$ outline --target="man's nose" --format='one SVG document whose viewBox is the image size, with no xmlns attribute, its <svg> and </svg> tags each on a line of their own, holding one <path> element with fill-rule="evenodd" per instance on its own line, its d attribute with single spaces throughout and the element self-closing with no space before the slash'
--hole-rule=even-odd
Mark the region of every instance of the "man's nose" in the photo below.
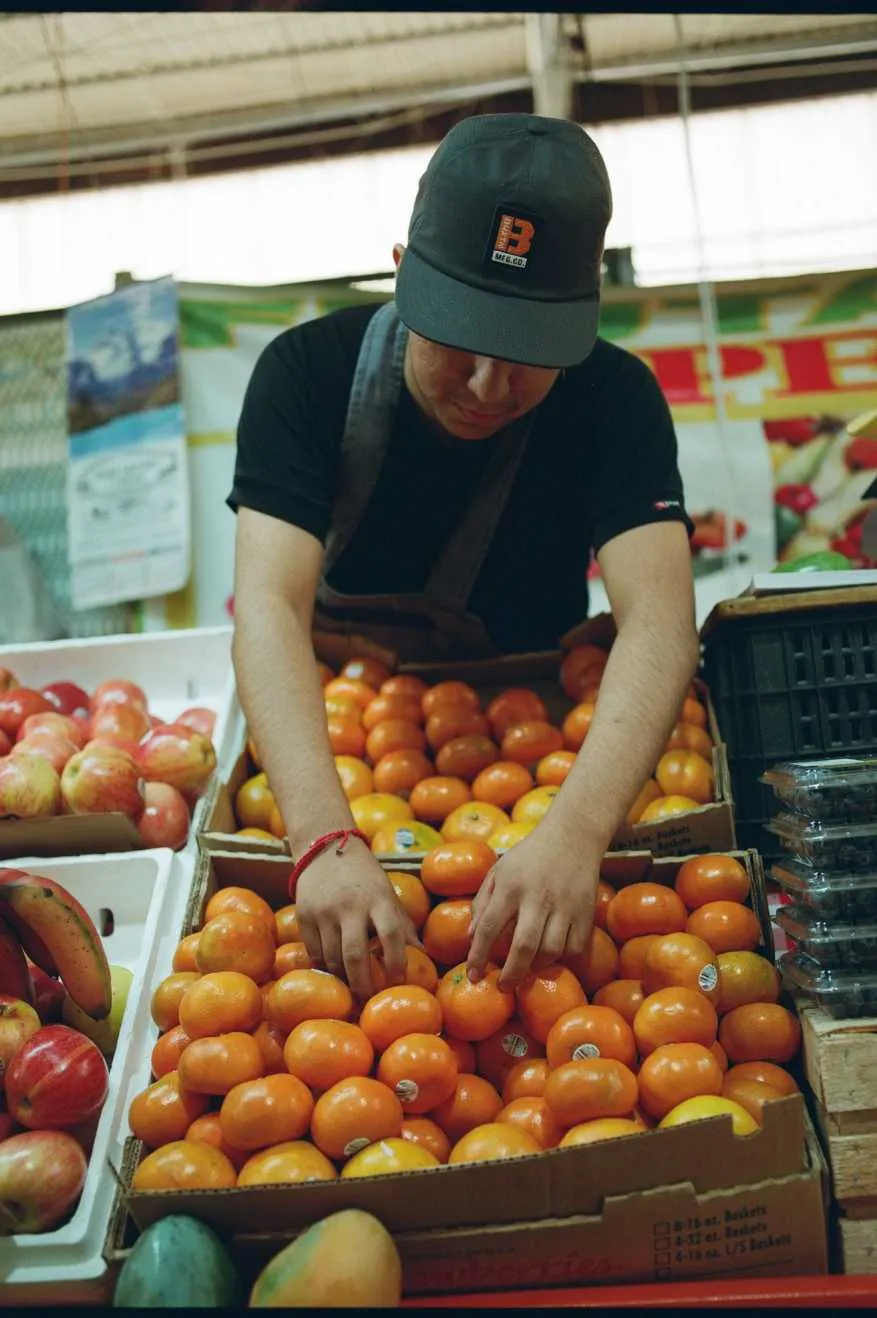
<svg viewBox="0 0 877 1318">
<path fill-rule="evenodd" d="M 474 360 L 474 366 L 468 382 L 468 388 L 482 404 L 489 405 L 504 401 L 509 393 L 512 365 L 490 357 L 477 356 Z"/>
</svg>

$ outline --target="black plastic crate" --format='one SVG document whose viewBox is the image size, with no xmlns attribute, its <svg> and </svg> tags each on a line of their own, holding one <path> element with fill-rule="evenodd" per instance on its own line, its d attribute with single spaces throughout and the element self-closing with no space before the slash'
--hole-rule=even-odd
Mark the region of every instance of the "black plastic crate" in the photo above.
<svg viewBox="0 0 877 1318">
<path fill-rule="evenodd" d="M 877 751 L 877 607 L 873 603 L 734 618 L 705 639 L 705 672 L 721 732 L 731 761 L 747 758 L 757 774 L 778 760 L 849 751 Z"/>
</svg>

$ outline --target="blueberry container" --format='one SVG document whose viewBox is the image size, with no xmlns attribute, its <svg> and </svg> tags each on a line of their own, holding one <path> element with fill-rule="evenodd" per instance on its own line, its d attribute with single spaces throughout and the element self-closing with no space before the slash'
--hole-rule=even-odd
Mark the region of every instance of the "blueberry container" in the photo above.
<svg viewBox="0 0 877 1318">
<path fill-rule="evenodd" d="M 824 824 L 790 812 L 786 812 L 777 816 L 765 827 L 779 838 L 785 849 L 801 862 L 817 870 L 848 870 L 857 872 L 877 870 L 877 821 L 858 824 Z"/>
<path fill-rule="evenodd" d="M 784 988 L 793 994 L 803 997 L 822 1008 L 835 1019 L 877 1017 L 877 970 L 867 971 L 825 969 L 803 952 L 786 953 L 779 962 Z"/>
<path fill-rule="evenodd" d="M 793 900 L 795 904 L 812 912 L 821 919 L 841 923 L 859 921 L 877 924 L 877 871 L 822 871 L 792 859 L 784 859 L 773 864 L 770 875 Z"/>
<path fill-rule="evenodd" d="M 778 798 L 789 808 L 810 819 L 830 823 L 856 823 L 877 821 L 877 756 L 862 756 L 815 760 L 786 761 L 775 765 L 761 776 L 760 781 L 772 788 Z"/>
<path fill-rule="evenodd" d="M 877 971 L 877 923 L 843 923 L 827 922 L 806 908 L 794 905 L 783 905 L 774 913 L 774 921 L 797 945 L 797 949 L 811 958 L 825 969 Z"/>
</svg>

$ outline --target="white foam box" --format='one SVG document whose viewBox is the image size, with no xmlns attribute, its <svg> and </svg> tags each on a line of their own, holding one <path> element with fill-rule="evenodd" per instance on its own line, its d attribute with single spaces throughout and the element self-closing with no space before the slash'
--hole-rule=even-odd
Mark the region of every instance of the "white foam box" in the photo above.
<svg viewBox="0 0 877 1318">
<path fill-rule="evenodd" d="M 192 886 L 194 867 L 191 857 L 166 850 L 149 850 L 131 854 L 51 860 L 36 858 L 19 861 L 16 867 L 57 881 L 85 907 L 98 928 L 112 927 L 103 941 L 109 962 L 132 970 L 133 979 L 110 1072 L 108 1095 L 98 1124 L 83 1192 L 73 1216 L 56 1231 L 0 1239 L 0 1307 L 14 1307 L 24 1304 L 106 1303 L 111 1284 L 102 1251 L 117 1190 L 114 1170 L 121 1165 L 123 1144 L 128 1134 L 127 1107 L 129 1095 L 149 1082 L 151 1045 L 149 1008 L 153 987 L 164 974 L 175 947 Z"/>
<path fill-rule="evenodd" d="M 217 755 L 217 778 L 225 775 L 237 754 L 237 731 L 235 687 L 231 658 L 232 626 L 225 626 L 0 647 L 0 666 L 10 669 L 22 685 L 37 688 L 56 681 L 71 680 L 90 693 L 103 681 L 121 677 L 142 686 L 148 697 L 150 712 L 163 719 L 172 719 L 190 705 L 206 706 L 218 714 L 213 737 Z M 0 858 L 13 858 L 23 854 L 49 856 L 127 851 L 137 849 L 139 841 L 135 826 L 122 814 L 86 816 L 59 816 L 49 820 L 0 822 Z M 210 798 L 210 788 L 195 808 L 188 846 L 194 851 Z"/>
</svg>

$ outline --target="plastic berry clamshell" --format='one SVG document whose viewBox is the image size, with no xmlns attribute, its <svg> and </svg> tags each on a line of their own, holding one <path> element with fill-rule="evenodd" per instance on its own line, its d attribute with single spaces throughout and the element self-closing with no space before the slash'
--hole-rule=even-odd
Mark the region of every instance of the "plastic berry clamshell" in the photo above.
<svg viewBox="0 0 877 1318">
<path fill-rule="evenodd" d="M 794 905 L 783 905 L 776 911 L 774 919 L 785 934 L 797 944 L 797 948 L 825 968 L 834 969 L 860 969 L 877 971 L 877 923 L 829 923 L 805 908 Z"/>
<path fill-rule="evenodd" d="M 877 971 L 836 970 L 825 968 L 804 953 L 792 952 L 784 955 L 780 961 L 780 969 L 784 988 L 793 994 L 801 996 L 823 1009 L 835 1019 L 847 1019 L 877 1016 Z"/>
<path fill-rule="evenodd" d="M 791 761 L 777 764 L 763 774 L 760 781 L 770 786 L 778 797 L 787 807 L 812 820 L 827 822 L 865 822 L 877 820 L 877 757 L 846 757 L 817 761 Z"/>
<path fill-rule="evenodd" d="M 817 870 L 850 870 L 858 872 L 865 870 L 877 871 L 877 820 L 863 824 L 823 824 L 786 811 L 776 817 L 765 827 L 779 838 L 786 850 L 803 863 Z"/>
<path fill-rule="evenodd" d="M 790 859 L 773 863 L 771 876 L 793 900 L 796 905 L 810 911 L 823 920 L 841 922 L 863 921 L 877 923 L 877 872 L 845 871 L 823 871 Z"/>
</svg>

